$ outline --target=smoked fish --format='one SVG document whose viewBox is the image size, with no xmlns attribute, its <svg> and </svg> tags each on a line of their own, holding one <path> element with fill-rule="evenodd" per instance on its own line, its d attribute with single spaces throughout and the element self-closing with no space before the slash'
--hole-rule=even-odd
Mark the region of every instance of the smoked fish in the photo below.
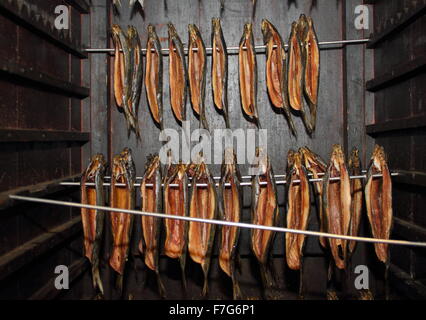
<svg viewBox="0 0 426 320">
<path fill-rule="evenodd" d="M 126 34 L 119 25 L 113 25 L 112 30 L 112 36 L 115 47 L 114 70 L 114 94 L 117 105 L 119 109 L 123 110 L 126 120 L 128 136 L 132 128 L 135 132 L 139 140 L 140 137 L 139 127 L 137 117 L 137 111 L 140 98 L 140 94 L 142 82 L 142 61 L 140 47 L 140 41 L 139 36 L 136 30 L 133 26 L 129 26 Z"/>
<path fill-rule="evenodd" d="M 137 118 L 140 99 L 143 80 L 143 64 L 142 59 L 141 44 L 139 34 L 134 26 L 129 26 L 128 29 L 127 35 L 132 56 L 131 84 L 130 90 L 131 96 L 131 100 L 128 105 L 127 120 L 130 126 L 130 128 L 134 130 L 138 138 L 140 138 L 140 133 L 139 129 L 138 118 Z M 130 132 L 130 129 L 127 130 Z"/>
<path fill-rule="evenodd" d="M 313 178 L 316 179 L 322 178 L 325 173 L 327 169 L 327 166 L 320 156 L 312 151 L 306 146 L 299 149 L 299 151 L 302 155 L 302 162 L 305 167 L 307 171 L 311 173 Z M 316 201 L 316 205 L 320 226 L 320 232 L 326 232 L 326 220 L 323 213 L 323 200 L 322 196 L 323 192 L 323 182 L 313 182 L 314 193 Z M 322 247 L 325 248 L 327 247 L 327 241 L 325 237 L 320 237 L 319 240 Z"/>
<path fill-rule="evenodd" d="M 220 21 L 218 18 L 212 18 L 212 82 L 213 100 L 217 109 L 221 111 L 224 117 L 226 128 L 230 129 L 228 105 L 228 95 L 227 91 L 228 81 L 228 58 L 226 42 L 224 38 Z"/>
<path fill-rule="evenodd" d="M 100 251 L 104 227 L 104 211 L 82 208 L 81 213 L 84 236 L 84 251 L 85 255 L 89 260 L 92 266 L 92 275 L 93 287 L 98 290 L 103 296 L 104 292 L 102 282 L 100 276 L 99 269 Z M 101 154 L 96 154 L 92 159 L 82 176 L 81 181 L 81 198 L 82 204 L 94 205 L 101 206 L 105 206 L 105 193 L 103 185 L 106 166 L 106 162 L 104 156 Z M 94 183 L 96 186 L 87 186 L 86 183 Z"/>
<path fill-rule="evenodd" d="M 323 198 L 324 214 L 326 221 L 326 231 L 333 234 L 348 235 L 349 231 L 351 214 L 351 198 L 349 174 L 346 167 L 344 154 L 340 145 L 334 145 L 333 148 L 329 165 L 323 179 Z M 328 240 L 332 255 L 336 265 L 340 270 L 346 268 L 347 250 L 347 240 L 329 238 Z M 330 178 L 340 178 L 340 180 L 330 180 Z"/>
<path fill-rule="evenodd" d="M 185 165 L 181 163 L 177 164 L 172 164 L 169 171 L 169 177 L 167 177 L 164 187 L 164 209 L 166 214 L 182 216 L 188 216 L 189 211 L 188 179 Z M 173 219 L 165 219 L 164 223 L 166 236 L 164 246 L 164 252 L 166 256 L 175 259 L 179 259 L 181 268 L 183 286 L 186 290 L 185 263 L 186 265 L 188 223 L 186 221 Z M 169 186 L 172 184 L 177 186 Z"/>
<path fill-rule="evenodd" d="M 287 87 L 287 57 L 282 39 L 279 33 L 273 24 L 267 20 L 263 18 L 261 25 L 264 43 L 266 46 L 266 80 L 268 92 L 271 101 L 274 106 L 283 110 L 283 112 L 288 122 L 291 131 L 293 135 L 296 135 L 296 130 L 291 116 L 288 98 Z"/>
<path fill-rule="evenodd" d="M 287 191 L 287 228 L 302 230 L 307 230 L 310 211 L 310 197 L 308 176 L 305 168 L 302 164 L 302 155 L 299 153 L 294 153 L 292 161 L 293 165 L 287 177 L 288 184 Z M 306 236 L 301 234 L 285 233 L 286 245 L 286 258 L 289 268 L 293 270 L 301 270 L 302 264 L 303 249 Z M 300 182 L 295 182 L 297 180 Z"/>
<path fill-rule="evenodd" d="M 119 25 L 112 25 L 112 36 L 115 48 L 114 67 L 114 95 L 117 106 L 121 109 L 124 109 L 124 103 L 129 100 L 130 78 L 130 70 L 128 66 L 131 63 L 130 60 L 131 59 L 128 44 L 127 37 Z"/>
<path fill-rule="evenodd" d="M 260 125 L 257 107 L 257 65 L 255 47 L 251 22 L 244 25 L 244 32 L 239 44 L 239 79 L 241 103 L 244 112 L 249 119 L 255 122 L 259 129 Z"/>
<path fill-rule="evenodd" d="M 316 126 L 316 117 L 318 101 L 319 82 L 320 70 L 320 53 L 317 36 L 315 30 L 312 18 L 307 16 L 301 15 L 301 20 L 305 20 L 302 36 L 302 47 L 304 66 L 303 86 L 305 99 L 308 104 L 310 111 L 310 118 L 309 122 L 311 126 L 311 130 L 314 131 Z"/>
<path fill-rule="evenodd" d="M 162 62 L 163 57 L 161 49 L 161 44 L 156 32 L 155 26 L 148 24 L 148 38 L 146 48 L 146 63 L 145 86 L 147 99 L 151 114 L 156 124 L 163 130 L 163 60 Z"/>
<path fill-rule="evenodd" d="M 299 22 L 292 22 L 291 32 L 289 40 L 289 47 L 288 52 L 289 56 L 288 61 L 288 81 L 287 85 L 288 91 L 289 103 L 292 109 L 300 113 L 306 129 L 309 135 L 313 132 L 310 120 L 307 118 L 305 108 L 303 101 L 304 75 L 305 59 L 301 44 L 302 43 L 300 37 L 302 33 L 302 28 L 304 28 L 304 24 L 303 20 L 299 20 Z"/>
<path fill-rule="evenodd" d="M 269 226 L 277 226 L 279 217 L 279 211 L 274 174 L 268 157 L 260 148 L 256 148 L 256 155 L 258 162 L 256 165 L 257 173 L 252 179 L 252 192 L 251 219 L 253 224 Z M 273 285 L 272 276 L 268 267 L 269 257 L 272 245 L 275 235 L 273 231 L 257 229 L 251 229 L 251 248 L 260 265 L 261 271 L 262 281 L 265 289 Z"/>
<path fill-rule="evenodd" d="M 186 107 L 187 91 L 188 73 L 185 60 L 185 54 L 182 42 L 181 41 L 173 24 L 168 22 L 169 48 L 169 74 L 170 96 L 170 103 L 174 114 L 178 121 L 181 122 L 186 120 Z"/>
<path fill-rule="evenodd" d="M 130 149 L 126 148 L 118 155 L 113 158 L 110 198 L 111 203 L 111 207 L 116 208 L 128 209 L 133 210 L 135 205 L 135 193 L 134 184 L 136 176 L 135 171 L 135 167 L 132 158 Z M 123 287 L 123 278 L 125 266 L 128 257 L 133 223 L 133 215 L 122 213 L 117 211 L 110 213 L 112 234 L 113 236 L 113 246 L 109 262 L 110 266 L 119 274 L 117 280 L 117 288 L 121 291 Z"/>
<path fill-rule="evenodd" d="M 363 203 L 363 187 L 361 179 L 351 179 L 350 184 L 352 202 L 351 203 L 351 217 L 350 222 L 349 235 L 354 236 L 358 236 L 358 232 L 360 225 Z M 361 164 L 359 156 L 359 151 L 357 148 L 353 148 L 349 161 L 349 174 L 352 175 L 357 176 L 361 175 Z M 357 241 L 349 241 L 348 249 L 348 253 L 349 257 L 352 256 L 356 246 Z"/>
<path fill-rule="evenodd" d="M 219 215 L 221 220 L 236 222 L 240 222 L 242 214 L 242 192 L 240 184 L 241 178 L 237 165 L 236 156 L 232 148 L 227 148 L 224 153 L 224 160 L 221 169 L 221 179 L 219 185 L 218 195 L 219 201 Z M 219 264 L 222 270 L 232 279 L 233 285 L 233 299 L 241 299 L 241 292 L 236 275 L 237 249 L 240 231 L 238 227 L 226 226 L 221 226 L 219 258 Z"/>
<path fill-rule="evenodd" d="M 159 269 L 160 237 L 162 220 L 158 218 L 147 216 L 141 216 L 142 230 L 142 238 L 139 243 L 140 252 L 144 254 L 145 265 L 150 269 L 156 273 L 160 296 L 165 297 L 165 290 L 160 276 Z M 141 182 L 141 204 L 142 211 L 147 212 L 161 213 L 163 204 L 162 189 L 162 180 L 160 159 L 158 155 L 154 155 L 149 157 L 145 174 Z M 147 184 L 151 184 L 154 186 L 147 186 Z"/>
<path fill-rule="evenodd" d="M 200 158 L 192 182 L 190 201 L 190 217 L 208 219 L 217 219 L 218 211 L 217 195 L 214 181 L 203 158 Z M 202 292 L 204 298 L 208 292 L 208 275 L 210 267 L 212 249 L 213 247 L 216 225 L 204 223 L 189 221 L 188 245 L 188 249 L 191 259 L 196 263 L 200 264 L 202 268 L 204 276 L 204 284 Z M 206 184 L 206 187 L 199 186 L 196 184 Z"/>
<path fill-rule="evenodd" d="M 365 197 L 367 213 L 373 237 L 381 239 L 389 239 L 393 222 L 392 195 L 392 183 L 385 153 L 383 147 L 376 145 L 371 158 L 367 173 L 367 182 L 365 186 Z M 379 260 L 388 265 L 389 259 L 389 255 L 388 244 L 376 243 L 374 245 L 376 254 Z M 372 177 L 376 175 L 381 173 L 382 177 Z"/>
<path fill-rule="evenodd" d="M 209 130 L 209 128 L 206 117 L 205 106 L 206 75 L 207 69 L 207 58 L 205 45 L 202 38 L 199 30 L 195 24 L 189 24 L 188 27 L 189 38 L 188 59 L 188 72 L 190 91 L 190 97 L 192 106 L 200 121 L 200 127 Z"/>
</svg>

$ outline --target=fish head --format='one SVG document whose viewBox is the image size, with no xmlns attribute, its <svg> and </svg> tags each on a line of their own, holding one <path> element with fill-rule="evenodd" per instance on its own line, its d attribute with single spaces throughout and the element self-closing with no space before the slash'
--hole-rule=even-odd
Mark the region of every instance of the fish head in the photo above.
<svg viewBox="0 0 426 320">
<path fill-rule="evenodd" d="M 175 169 L 175 173 L 180 181 L 181 180 L 182 180 L 187 173 L 187 165 L 186 165 L 180 161 L 179 164 L 176 165 Z"/>
<path fill-rule="evenodd" d="M 331 161 L 330 161 L 337 171 L 340 171 L 340 167 L 345 164 L 344 156 L 343 151 L 341 145 L 337 144 L 333 145 L 333 146 L 331 158 Z"/>
<path fill-rule="evenodd" d="M 127 148 L 124 148 L 122 152 L 121 151 L 120 155 L 123 159 L 124 161 L 129 162 L 133 162 L 132 157 L 132 150 L 130 148 L 126 147 Z"/>
<path fill-rule="evenodd" d="M 225 149 L 224 154 L 222 168 L 222 176 L 232 173 L 236 171 L 236 167 L 237 161 L 236 155 L 234 149 L 230 147 L 229 147 Z"/>
<path fill-rule="evenodd" d="M 192 162 L 186 166 L 186 171 L 188 176 L 190 177 L 194 177 L 195 175 L 196 170 L 197 168 L 197 164 L 193 162 Z"/>
<path fill-rule="evenodd" d="M 294 157 L 296 153 L 293 149 L 290 149 L 287 154 L 287 170 L 289 170 L 293 167 L 294 163 Z"/>
<path fill-rule="evenodd" d="M 298 22 L 294 21 L 293 20 L 291 27 L 291 33 L 293 33 L 297 32 L 298 28 Z"/>
<path fill-rule="evenodd" d="M 121 155 L 117 155 L 113 157 L 112 175 L 112 179 L 117 182 L 123 182 L 122 179 L 123 178 L 126 176 L 126 166 Z"/>
<path fill-rule="evenodd" d="M 129 39 L 135 38 L 137 35 L 138 34 L 136 28 L 133 26 L 128 26 L 127 33 Z"/>
<path fill-rule="evenodd" d="M 266 19 L 262 19 L 261 24 L 261 30 L 264 37 L 265 38 L 269 31 L 270 27 L 270 22 Z"/>
<path fill-rule="evenodd" d="M 252 31 L 252 23 L 246 23 L 244 26 L 244 37 L 247 39 L 251 38 L 253 34 Z"/>
<path fill-rule="evenodd" d="M 195 24 L 188 24 L 189 39 L 189 43 L 193 43 L 192 44 L 196 43 L 200 36 L 199 30 Z"/>
<path fill-rule="evenodd" d="M 349 161 L 349 166 L 355 168 L 359 168 L 360 166 L 359 150 L 358 150 L 355 146 L 351 152 L 351 153 Z"/>
<path fill-rule="evenodd" d="M 256 150 L 255 154 L 258 162 L 257 161 L 256 167 L 257 165 L 257 175 L 264 175 L 268 171 L 269 165 L 269 160 L 267 155 L 263 148 L 257 147 Z"/>
<path fill-rule="evenodd" d="M 220 19 L 218 18 L 212 18 L 212 29 L 214 34 L 216 35 L 220 35 L 221 31 L 221 26 Z"/>
<path fill-rule="evenodd" d="M 292 167 L 289 167 L 289 170 L 291 170 L 293 174 L 300 175 L 300 171 L 302 167 L 302 154 L 299 152 L 294 152 L 290 161 L 292 161 L 293 162 Z"/>
<path fill-rule="evenodd" d="M 156 153 L 155 155 L 151 155 L 149 156 L 149 160 L 146 171 L 146 176 L 148 179 L 155 175 L 155 174 L 157 170 L 160 166 L 160 159 L 158 155 Z"/>
<path fill-rule="evenodd" d="M 116 36 L 118 36 L 122 31 L 121 27 L 118 24 L 114 24 L 111 29 L 112 34 Z"/>
<path fill-rule="evenodd" d="M 169 37 L 175 37 L 177 36 L 177 32 L 175 27 L 170 21 L 167 25 L 168 27 L 168 31 Z"/>
<path fill-rule="evenodd" d="M 320 156 L 316 154 L 307 147 L 306 146 L 299 149 L 299 151 L 302 156 L 302 162 L 306 169 L 316 168 L 316 171 L 321 172 L 325 172 L 327 167 L 323 160 L 320 157 Z"/>
<path fill-rule="evenodd" d="M 386 165 L 386 156 L 384 150 L 384 148 L 378 145 L 375 145 L 371 161 L 375 168 L 378 172 L 381 172 L 383 166 Z"/>
<path fill-rule="evenodd" d="M 106 166 L 106 162 L 104 157 L 103 154 L 97 154 L 92 157 L 90 164 L 86 170 L 85 174 L 87 181 L 94 181 L 95 178 L 97 173 L 104 170 Z"/>
</svg>

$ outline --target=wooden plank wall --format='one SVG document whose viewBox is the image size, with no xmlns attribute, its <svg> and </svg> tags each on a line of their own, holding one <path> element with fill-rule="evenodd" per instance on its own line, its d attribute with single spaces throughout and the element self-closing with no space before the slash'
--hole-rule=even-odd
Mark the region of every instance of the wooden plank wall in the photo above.
<svg viewBox="0 0 426 320">
<path fill-rule="evenodd" d="M 375 106 L 374 119 L 368 127 L 373 133 L 376 143 L 384 146 L 387 151 L 391 168 L 402 170 L 406 173 L 406 177 L 395 179 L 393 194 L 395 222 L 394 227 L 393 237 L 411 240 L 425 240 L 426 219 L 424 214 L 425 202 L 425 190 L 424 177 L 426 173 L 425 152 L 425 115 L 425 92 L 424 88 L 425 78 L 424 69 L 420 68 L 401 78 L 395 80 L 392 84 L 384 86 L 375 93 Z M 425 9 L 426 1 L 376 1 L 375 8 L 375 24 L 374 35 L 390 34 L 382 42 L 378 43 L 374 50 L 374 79 L 381 79 L 384 75 L 393 80 L 394 70 L 400 69 L 403 73 L 408 71 L 407 63 L 423 59 L 426 46 L 426 39 L 424 32 L 426 25 Z M 422 288 L 423 295 L 426 276 L 424 265 L 426 261 L 426 250 L 398 247 L 392 247 L 391 254 L 392 267 L 395 283 L 399 289 L 412 297 L 419 297 Z M 413 19 L 408 20 L 405 18 L 422 9 L 423 14 L 419 15 Z M 418 121 L 417 125 L 411 128 L 406 126 L 409 122 Z M 404 22 L 406 27 L 399 27 Z M 419 234 L 414 231 L 419 228 Z"/>
<path fill-rule="evenodd" d="M 306 135 L 300 118 L 294 118 L 299 134 L 297 139 L 291 137 L 283 115 L 272 108 L 265 87 L 265 54 L 257 54 L 258 72 L 258 101 L 261 124 L 268 130 L 268 151 L 276 174 L 284 174 L 286 153 L 291 148 L 296 149 L 307 144 L 327 161 L 332 144 L 339 143 L 347 149 L 356 146 L 360 148 L 364 164 L 371 149 L 364 134 L 365 96 L 363 89 L 365 51 L 363 45 L 344 48 L 338 46 L 321 51 L 321 83 L 317 129 L 312 139 Z M 358 0 L 321 2 L 313 1 L 275 1 L 258 1 L 257 13 L 254 23 L 255 44 L 263 44 L 260 26 L 261 18 L 267 18 L 276 25 L 286 42 L 289 35 L 291 22 L 304 13 L 313 16 L 320 41 L 363 38 L 363 32 L 353 29 L 354 7 L 363 2 Z M 146 1 L 144 17 L 137 11 L 132 17 L 126 3 L 121 7 L 119 17 L 110 13 L 110 23 L 117 23 L 124 27 L 132 23 L 138 28 L 144 48 L 147 36 L 145 31 L 149 22 L 155 25 L 163 47 L 167 47 L 167 22 L 173 22 L 183 42 L 187 44 L 187 23 L 194 23 L 199 27 L 206 45 L 210 47 L 211 18 L 219 15 L 219 1 L 184 0 L 180 1 L 167 1 L 167 12 L 161 2 Z M 158 140 L 159 131 L 154 124 L 147 106 L 144 89 L 139 110 L 139 120 L 143 142 L 137 143 L 133 133 L 128 139 L 124 116 L 116 109 L 112 88 L 112 56 L 108 63 L 103 64 L 105 75 L 109 74 L 109 113 L 108 154 L 110 159 L 125 147 L 132 148 L 136 162 L 138 176 L 142 175 L 147 155 L 158 151 L 162 143 Z M 167 290 L 168 298 L 200 298 L 202 279 L 200 267 L 188 261 L 188 291 L 186 295 L 182 292 L 178 265 L 163 256 L 161 262 L 161 271 Z M 307 240 L 305 278 L 307 298 L 324 298 L 326 271 L 324 254 L 319 247 L 317 238 Z M 123 298 L 148 299 L 158 298 L 154 274 L 144 272 L 142 261 L 134 249 L 128 264 L 127 277 L 128 286 Z M 249 0 L 225 1 L 225 10 L 222 17 L 222 24 L 228 47 L 238 45 L 242 32 L 243 24 L 251 20 L 251 5 Z M 240 243 L 242 258 L 241 285 L 246 297 L 261 298 L 260 274 L 257 265 L 250 255 L 248 230 L 243 230 Z M 247 129 L 255 127 L 242 116 L 238 87 L 238 55 L 230 55 L 229 60 L 229 92 L 231 127 Z M 268 293 L 270 298 L 296 298 L 296 288 L 286 289 L 286 285 L 297 282 L 297 274 L 289 273 L 284 281 L 283 235 L 277 235 L 274 248 L 274 263 L 280 290 Z M 210 298 L 231 298 L 230 280 L 219 270 L 217 260 L 213 259 L 210 277 Z M 121 296 L 113 287 L 115 276 L 107 265 L 109 245 L 108 233 L 101 271 L 103 276 L 107 299 L 117 299 Z M 168 67 L 168 56 L 164 56 L 164 111 L 165 127 L 180 130 L 171 111 L 169 100 Z M 210 76 L 211 57 L 208 57 L 207 93 L 207 117 L 211 128 L 225 128 L 223 118 L 217 113 L 212 104 Z M 285 212 L 285 189 L 279 185 L 278 190 L 282 225 Z M 92 19 L 92 34 L 99 32 L 104 35 L 105 23 Z M 365 263 L 365 246 L 360 245 L 353 264 Z M 198 127 L 198 122 L 193 113 L 188 98 L 187 115 L 193 129 Z M 315 207 L 313 202 L 309 229 L 318 230 L 318 225 Z M 248 222 L 250 198 L 245 191 L 243 221 Z M 140 232 L 140 219 L 135 219 L 134 242 L 138 240 Z M 105 0 L 93 1 L 92 14 L 105 5 Z M 90 290 L 90 277 L 86 275 L 78 286 Z M 219 175 L 219 165 L 210 165 L 213 174 Z M 92 90 L 92 94 L 99 95 L 100 101 L 106 101 L 102 92 Z M 105 81 L 104 74 L 93 73 L 95 78 Z M 248 165 L 242 165 L 242 173 L 247 173 Z M 349 291 L 353 292 L 353 285 L 349 285 Z M 113 44 L 109 38 L 109 48 Z M 98 150 L 106 151 L 104 146 Z M 106 116 L 100 114 L 101 120 Z"/>
<path fill-rule="evenodd" d="M 70 49 L 76 43 L 81 43 L 83 36 L 87 39 L 86 30 L 82 29 L 83 14 L 79 8 L 73 6 L 64 1 L 40 1 L 35 4 L 31 1 L 19 1 L 20 7 L 13 1 L 4 1 L 0 6 L 0 16 L 2 68 L 0 74 L 0 129 L 16 137 L 18 142 L 0 141 L 0 190 L 3 200 L 7 198 L 7 194 L 26 189 L 38 184 L 80 174 L 81 170 L 81 147 L 89 140 L 83 132 L 82 123 L 82 115 L 91 107 L 86 104 L 83 108 L 83 97 L 78 92 L 88 95 L 88 81 L 81 82 L 86 72 L 82 69 L 81 56 Z M 2 276 L 0 282 L 0 297 L 10 299 L 31 297 L 55 276 L 54 269 L 58 264 L 71 265 L 81 258 L 81 233 L 79 211 L 69 208 L 19 203 L 0 211 L 0 265 Z M 64 4 L 68 6 L 70 15 L 70 29 L 61 34 L 54 28 L 55 6 Z M 54 194 L 44 190 L 44 194 L 61 200 L 78 201 L 79 195 L 75 188 L 59 191 L 53 187 Z M 30 129 L 46 137 L 55 137 L 56 142 L 49 138 L 37 143 L 37 136 L 31 137 L 24 133 Z M 60 89 L 62 84 L 70 88 L 67 93 Z M 39 78 L 26 79 L 28 73 L 35 75 Z M 47 288 L 52 291 L 53 285 Z M 51 79 L 48 83 L 44 79 Z"/>
</svg>

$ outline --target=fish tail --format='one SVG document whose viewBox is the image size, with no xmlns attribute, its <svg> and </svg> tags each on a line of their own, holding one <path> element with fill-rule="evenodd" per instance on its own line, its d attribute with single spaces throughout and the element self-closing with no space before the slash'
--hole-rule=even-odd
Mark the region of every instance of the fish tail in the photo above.
<svg viewBox="0 0 426 320">
<path fill-rule="evenodd" d="M 235 276 L 232 277 L 233 289 L 233 298 L 234 300 L 238 300 L 242 299 L 242 293 L 238 282 L 235 277 Z"/>
<path fill-rule="evenodd" d="M 116 289 L 119 291 L 120 295 L 123 293 L 123 275 L 119 274 L 118 273 L 116 280 Z"/>
<path fill-rule="evenodd" d="M 187 288 L 186 276 L 185 271 L 185 261 L 181 256 L 180 261 L 181 271 L 182 283 L 184 291 L 186 292 Z"/>
<path fill-rule="evenodd" d="M 291 116 L 290 110 L 287 108 L 283 108 L 283 112 L 286 119 L 290 128 L 291 133 L 296 137 L 297 137 L 297 133 L 293 120 Z"/>
<path fill-rule="evenodd" d="M 102 281 L 100 277 L 99 267 L 93 267 L 92 270 L 92 275 L 93 287 L 98 289 L 102 296 L 104 295 L 104 291 Z"/>
<path fill-rule="evenodd" d="M 273 279 L 269 269 L 268 268 L 265 264 L 261 263 L 260 265 L 261 271 L 261 276 L 264 287 L 265 288 L 271 288 L 273 285 Z"/>
<path fill-rule="evenodd" d="M 230 123 L 229 118 L 227 113 L 224 114 L 225 124 L 227 129 L 230 129 Z"/>
<path fill-rule="evenodd" d="M 303 258 L 302 256 L 300 264 L 299 277 L 299 297 L 302 301 L 304 298 L 304 294 L 303 277 Z"/>
<path fill-rule="evenodd" d="M 163 299 L 166 298 L 165 289 L 165 288 L 161 279 L 161 277 L 159 271 L 157 270 L 156 272 L 157 282 L 159 290 L 160 295 Z"/>
<path fill-rule="evenodd" d="M 208 272 L 204 272 L 204 282 L 202 294 L 202 297 L 206 297 L 208 293 Z"/>
<path fill-rule="evenodd" d="M 310 114 L 311 122 L 310 120 L 312 131 L 314 131 L 316 127 L 316 123 L 317 109 L 317 104 L 314 104 L 310 102 L 309 105 L 310 110 Z"/>
</svg>

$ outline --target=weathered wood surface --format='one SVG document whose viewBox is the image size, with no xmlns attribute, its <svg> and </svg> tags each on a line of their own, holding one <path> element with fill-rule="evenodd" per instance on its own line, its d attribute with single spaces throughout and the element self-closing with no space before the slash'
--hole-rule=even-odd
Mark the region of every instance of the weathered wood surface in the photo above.
<svg viewBox="0 0 426 320">
<path fill-rule="evenodd" d="M 394 216 L 403 223 L 416 225 L 421 228 L 426 227 L 426 219 L 424 214 L 425 202 L 425 189 L 421 182 L 422 175 L 412 175 L 417 172 L 425 172 L 425 130 L 421 124 L 424 120 L 425 112 L 424 102 L 425 98 L 424 84 L 425 78 L 424 72 L 415 72 L 390 86 L 376 86 L 374 114 L 374 119 L 367 128 L 374 133 L 375 141 L 384 146 L 388 155 L 390 167 L 402 170 L 409 175 L 394 179 L 393 194 Z M 424 34 L 426 19 L 424 15 L 418 15 L 402 28 L 396 29 L 390 24 L 396 25 L 400 23 L 395 19 L 400 13 L 411 12 L 417 6 L 424 6 L 421 1 L 380 1 L 375 7 L 375 34 L 379 34 L 385 30 L 391 30 L 390 34 L 374 49 L 375 62 L 374 79 L 391 79 L 390 69 L 396 71 L 409 62 L 423 59 L 426 38 Z M 399 270 L 416 278 L 424 277 L 424 268 L 420 263 L 424 258 L 424 252 L 420 250 L 391 247 L 391 255 L 394 266 L 392 270 Z M 413 281 L 400 281 L 395 283 L 400 290 L 406 292 L 408 286 L 416 287 Z M 407 236 L 400 227 L 395 227 L 393 237 L 398 238 Z"/>
<path fill-rule="evenodd" d="M 335 48 L 321 51 L 321 67 L 317 130 L 311 138 L 306 134 L 300 117 L 293 117 L 299 134 L 297 139 L 291 137 L 284 116 L 270 104 L 265 85 L 265 54 L 257 54 L 258 74 L 258 106 L 262 127 L 268 130 L 268 148 L 275 174 L 283 174 L 285 170 L 285 158 L 288 150 L 307 145 L 328 161 L 332 144 L 339 143 L 349 147 L 358 146 L 363 152 L 364 161 L 370 149 L 365 149 L 365 108 L 363 90 L 365 77 L 363 69 L 364 57 L 364 48 L 355 46 L 350 49 Z M 256 17 L 254 23 L 255 44 L 263 44 L 260 23 L 263 17 L 269 19 L 279 30 L 286 43 L 288 39 L 291 23 L 303 13 L 313 16 L 317 33 L 320 41 L 336 40 L 363 37 L 362 33 L 353 29 L 351 10 L 360 1 L 353 1 L 344 8 L 339 0 L 328 3 L 305 1 L 258 1 Z M 175 26 L 183 42 L 188 43 L 187 23 L 195 23 L 199 28 L 206 46 L 211 46 L 211 18 L 219 16 L 219 1 L 206 1 L 185 0 L 181 1 L 167 1 L 168 9 L 166 13 L 162 2 L 145 2 L 144 17 L 137 11 L 132 18 L 127 5 L 123 5 L 118 16 L 112 16 L 112 22 L 125 27 L 130 24 L 137 26 L 144 48 L 147 40 L 146 30 L 149 23 L 155 24 L 163 48 L 168 48 L 167 24 L 170 20 Z M 113 97 L 112 60 L 110 56 L 110 68 L 109 105 L 111 114 L 110 147 L 109 159 L 126 147 L 132 148 L 139 176 L 143 174 L 146 158 L 151 153 L 158 152 L 161 146 L 159 139 L 159 130 L 153 121 L 146 101 L 145 88 L 143 88 L 138 118 L 141 129 L 142 142 L 137 143 L 133 132 L 128 139 L 124 116 L 118 111 Z M 227 46 L 237 46 L 241 37 L 244 23 L 251 21 L 251 4 L 244 0 L 234 1 L 225 1 L 225 10 L 222 17 L 222 25 Z M 306 247 L 306 273 L 309 294 L 313 295 L 324 293 L 325 279 L 325 270 L 323 254 L 319 247 L 317 238 L 309 238 Z M 228 86 L 231 129 L 253 129 L 254 125 L 246 121 L 241 111 L 238 77 L 238 55 L 230 55 L 229 60 L 229 81 Z M 252 289 L 259 286 L 257 265 L 250 258 L 249 231 L 244 229 L 241 233 L 240 251 L 243 256 L 243 288 L 247 290 L 247 295 L 260 296 L 260 291 Z M 140 281 L 146 275 L 142 272 L 140 259 L 136 257 L 137 274 L 129 268 L 129 291 L 137 298 L 157 298 L 154 279 L 149 275 L 148 282 L 149 288 L 140 289 Z M 178 266 L 163 256 L 161 260 L 161 270 L 170 293 L 169 297 L 182 298 Z M 206 114 L 211 129 L 225 128 L 223 117 L 214 109 L 211 90 L 211 56 L 207 58 Z M 164 128 L 182 129 L 173 116 L 169 101 L 168 56 L 164 56 L 163 90 L 164 114 Z M 227 283 L 214 260 L 210 284 L 212 288 L 210 297 L 229 297 L 230 291 L 223 288 L 223 282 Z M 282 234 L 276 236 L 274 251 L 278 278 L 283 286 L 283 248 L 284 238 Z M 189 279 L 189 298 L 197 298 L 201 279 L 198 266 L 188 263 L 188 274 L 196 274 Z M 285 188 L 279 185 L 278 192 L 281 215 L 280 224 L 284 225 L 285 209 Z M 249 207 L 250 203 L 249 189 L 244 189 L 244 205 L 243 221 L 250 221 Z M 188 97 L 187 114 L 192 130 L 199 126 Z M 316 210 L 313 202 L 309 229 L 318 230 Z M 219 175 L 219 164 L 209 166 L 214 175 Z M 139 238 L 140 226 L 136 222 L 135 241 Z M 241 165 L 242 174 L 247 174 L 248 165 Z M 312 275 L 324 272 L 324 281 Z M 344 74 L 347 81 L 347 92 L 344 88 Z M 112 297 L 118 298 L 117 293 L 112 291 Z M 108 47 L 112 47 L 111 39 Z M 246 143 L 253 144 L 253 140 Z M 286 297 L 291 298 L 291 293 Z"/>
<path fill-rule="evenodd" d="M 81 58 L 87 57 L 80 50 L 82 35 L 80 13 L 74 7 L 69 7 L 70 27 L 66 32 L 60 32 L 53 27 L 53 22 L 56 17 L 54 10 L 57 5 L 64 5 L 64 0 L 31 2 L 19 1 L 23 6 L 20 12 L 16 1 L 1 1 L 0 10 L 1 46 L 0 51 L 5 67 L 9 64 L 13 66 L 15 75 L 6 70 L 0 74 L 0 127 L 2 134 L 0 145 L 0 189 L 2 201 L 11 192 L 34 192 L 33 195 L 47 196 L 66 201 L 78 201 L 79 197 L 74 188 L 51 187 L 48 183 L 81 174 L 81 140 L 89 140 L 89 136 L 82 127 L 82 98 L 88 95 L 89 82 L 82 80 Z M 41 205 L 30 205 L 19 202 L 13 202 L 0 211 L 0 253 L 3 257 L 24 250 L 25 259 L 19 258 L 19 268 L 2 280 L 0 286 L 0 297 L 9 299 L 29 297 L 54 277 L 54 267 L 60 264 L 70 265 L 77 259 L 81 259 L 81 237 L 65 240 L 66 230 L 50 238 L 51 234 L 47 233 L 47 243 L 37 242 L 49 231 L 69 223 L 74 218 L 79 219 L 78 210 Z M 67 248 L 69 244 L 79 241 L 78 255 Z M 25 252 L 25 245 L 34 242 L 35 247 Z M 86 104 L 83 114 L 89 114 L 90 107 Z M 73 228 L 78 231 L 82 228 L 76 222 Z M 77 144 L 69 141 L 75 139 L 80 140 Z M 55 242 L 61 245 L 53 246 Z"/>
</svg>

